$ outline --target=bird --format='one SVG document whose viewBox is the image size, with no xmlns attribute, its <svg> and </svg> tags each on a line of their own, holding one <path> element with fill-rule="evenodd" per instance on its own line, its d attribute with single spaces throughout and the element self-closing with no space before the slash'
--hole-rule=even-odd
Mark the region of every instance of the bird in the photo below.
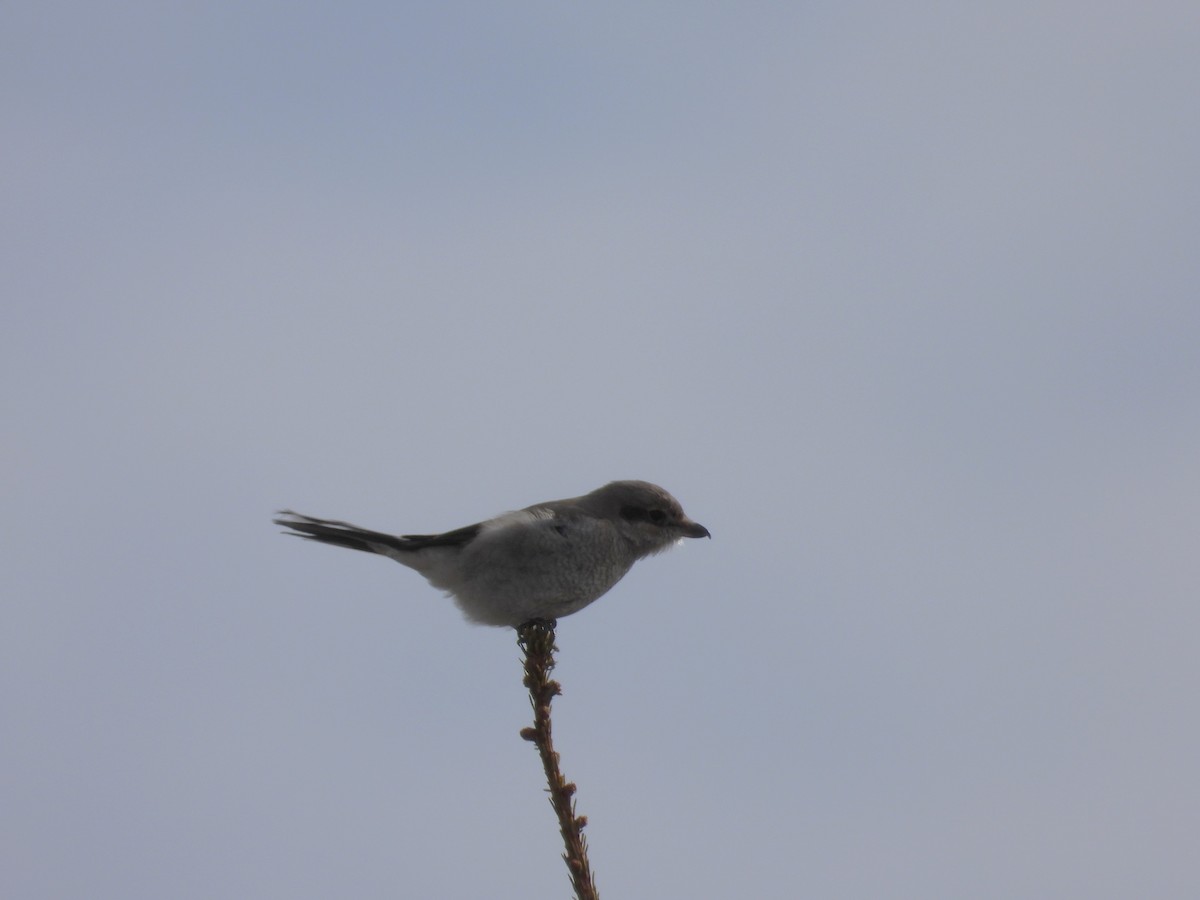
<svg viewBox="0 0 1200 900">
<path fill-rule="evenodd" d="M 288 535 L 386 556 L 416 571 L 452 598 L 468 621 L 482 625 L 519 627 L 530 622 L 554 622 L 587 606 L 610 590 L 638 560 L 663 552 L 687 538 L 712 538 L 708 529 L 686 516 L 680 504 L 667 490 L 643 480 L 620 480 L 577 497 L 539 503 L 441 534 L 394 535 L 362 528 L 347 522 L 316 518 L 283 509 L 273 523 L 289 529 Z"/>
</svg>

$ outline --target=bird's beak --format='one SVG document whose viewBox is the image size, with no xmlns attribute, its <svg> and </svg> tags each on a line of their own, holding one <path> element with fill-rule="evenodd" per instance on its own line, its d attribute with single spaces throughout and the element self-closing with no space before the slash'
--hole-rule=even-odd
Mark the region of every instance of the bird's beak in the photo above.
<svg viewBox="0 0 1200 900">
<path fill-rule="evenodd" d="M 685 519 L 680 522 L 679 526 L 681 531 L 684 536 L 694 538 L 711 538 L 711 535 L 707 528 L 689 519 Z"/>
</svg>

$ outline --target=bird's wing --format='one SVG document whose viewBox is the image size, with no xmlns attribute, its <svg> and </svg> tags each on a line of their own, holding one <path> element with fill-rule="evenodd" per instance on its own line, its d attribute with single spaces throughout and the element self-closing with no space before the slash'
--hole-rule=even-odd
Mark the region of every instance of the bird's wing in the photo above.
<svg viewBox="0 0 1200 900">
<path fill-rule="evenodd" d="M 418 550 L 430 547 L 462 547 L 471 542 L 485 528 L 485 523 L 478 523 L 443 533 L 431 535 L 405 535 L 400 538 L 404 543 L 401 549 L 408 550 Z"/>
</svg>

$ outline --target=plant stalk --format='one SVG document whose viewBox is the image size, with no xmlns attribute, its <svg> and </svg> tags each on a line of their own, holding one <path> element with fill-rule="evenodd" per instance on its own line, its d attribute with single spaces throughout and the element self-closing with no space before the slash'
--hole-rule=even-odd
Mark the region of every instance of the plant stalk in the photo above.
<svg viewBox="0 0 1200 900">
<path fill-rule="evenodd" d="M 547 777 L 549 798 L 557 816 L 565 848 L 563 858 L 567 866 L 577 900 L 598 900 L 598 894 L 587 854 L 587 842 L 582 832 L 587 822 L 586 816 L 576 814 L 574 798 L 576 785 L 565 780 L 559 766 L 559 755 L 553 748 L 551 724 L 551 702 L 561 691 L 561 685 L 548 677 L 555 665 L 555 620 L 533 620 L 518 627 L 518 644 L 524 653 L 524 684 L 528 689 L 534 716 L 534 726 L 522 729 L 520 736 L 536 745 Z"/>
</svg>

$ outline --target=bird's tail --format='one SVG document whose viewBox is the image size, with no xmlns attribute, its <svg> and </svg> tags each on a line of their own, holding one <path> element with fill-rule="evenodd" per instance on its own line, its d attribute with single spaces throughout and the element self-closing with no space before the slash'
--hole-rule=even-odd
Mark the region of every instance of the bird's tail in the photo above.
<svg viewBox="0 0 1200 900">
<path fill-rule="evenodd" d="M 337 546 L 368 552 L 392 556 L 398 551 L 410 551 L 414 549 L 411 541 L 403 537 L 364 529 L 346 522 L 309 517 L 289 510 L 279 511 L 279 517 L 273 520 L 275 524 L 291 529 L 287 534 Z"/>
</svg>

